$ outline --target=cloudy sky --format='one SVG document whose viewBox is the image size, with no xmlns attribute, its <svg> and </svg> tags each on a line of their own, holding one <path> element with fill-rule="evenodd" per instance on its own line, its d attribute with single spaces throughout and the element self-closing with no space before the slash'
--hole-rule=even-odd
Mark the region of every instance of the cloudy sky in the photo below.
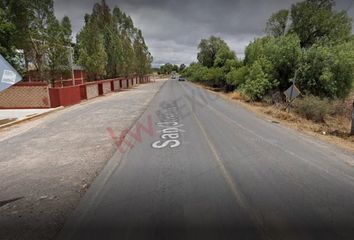
<svg viewBox="0 0 354 240">
<path fill-rule="evenodd" d="M 125 12 L 132 17 L 135 25 L 142 30 L 146 41 L 149 48 L 154 57 L 154 66 L 158 66 L 167 62 L 178 64 L 184 63 L 188 64 L 196 60 L 197 46 L 201 38 L 206 38 L 213 35 L 222 37 L 236 53 L 238 57 L 244 57 L 244 47 L 256 37 L 260 36 L 264 34 L 263 30 L 267 19 L 272 13 L 280 9 L 288 8 L 298 0 L 195 0 L 191 1 L 185 0 L 105 0 L 112 9 L 117 5 Z M 84 15 L 91 12 L 94 3 L 101 0 L 55 0 L 55 12 L 58 18 L 62 18 L 65 15 L 69 16 L 72 22 L 74 36 L 81 29 L 84 23 Z M 336 0 L 336 7 L 338 10 L 349 9 L 348 14 L 354 19 L 354 0 Z"/>
</svg>

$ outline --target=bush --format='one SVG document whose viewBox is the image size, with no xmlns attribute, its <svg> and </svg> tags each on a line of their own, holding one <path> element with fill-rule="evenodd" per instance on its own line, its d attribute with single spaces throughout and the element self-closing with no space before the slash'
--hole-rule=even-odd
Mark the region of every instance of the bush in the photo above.
<svg viewBox="0 0 354 240">
<path fill-rule="evenodd" d="M 315 45 L 305 51 L 304 57 L 301 62 L 297 80 L 298 80 L 298 84 L 301 90 L 309 94 L 321 97 L 326 97 L 332 99 L 338 98 L 345 99 L 351 91 L 354 77 L 354 42 L 350 42 L 331 47 Z"/>
<path fill-rule="evenodd" d="M 242 84 L 246 81 L 246 78 L 248 74 L 248 67 L 244 66 L 243 67 L 236 69 L 231 70 L 226 76 L 226 81 L 227 83 L 236 87 L 237 87 Z"/>
<path fill-rule="evenodd" d="M 203 81 L 206 74 L 206 72 L 208 69 L 209 68 L 205 67 L 198 63 L 192 63 L 190 66 L 183 70 L 182 75 L 183 76 L 187 78 L 191 81 L 194 82 L 198 82 Z"/>
<path fill-rule="evenodd" d="M 272 64 L 265 59 L 261 59 L 256 61 L 251 65 L 247 79 L 245 83 L 240 86 L 240 90 L 242 94 L 249 98 L 250 100 L 254 101 L 262 99 L 268 91 L 274 88 L 278 85 L 277 81 L 271 78 L 270 72 L 272 68 Z"/>
<path fill-rule="evenodd" d="M 254 62 L 264 58 L 271 62 L 273 66 L 270 72 L 267 72 L 271 78 L 279 80 L 279 86 L 281 90 L 285 90 L 289 85 L 289 81 L 294 75 L 295 70 L 298 64 L 301 55 L 300 40 L 297 35 L 291 34 L 286 35 L 282 36 L 276 38 L 268 36 L 256 39 L 256 40 L 248 45 L 245 51 L 245 63 L 248 65 L 252 65 Z"/>
<path fill-rule="evenodd" d="M 216 86 L 220 87 L 225 85 L 225 79 L 223 70 L 221 68 L 214 67 L 207 69 L 204 73 L 204 75 L 202 81 L 206 84 L 210 86 Z"/>
<path fill-rule="evenodd" d="M 307 119 L 312 120 L 316 122 L 323 122 L 326 116 L 330 113 L 331 109 L 331 106 L 328 100 L 329 99 L 322 99 L 318 97 L 312 96 L 307 96 L 301 99 L 298 99 L 294 102 L 295 112 L 301 116 Z"/>
</svg>

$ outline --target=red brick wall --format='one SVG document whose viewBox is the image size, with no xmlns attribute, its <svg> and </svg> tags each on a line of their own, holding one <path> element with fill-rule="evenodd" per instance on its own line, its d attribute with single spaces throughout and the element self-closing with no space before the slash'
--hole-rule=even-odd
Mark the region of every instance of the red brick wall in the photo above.
<svg viewBox="0 0 354 240">
<path fill-rule="evenodd" d="M 81 93 L 80 86 L 70 86 L 72 87 L 54 88 L 50 88 L 49 91 L 50 96 L 51 100 L 51 107 L 68 106 L 76 104 L 80 102 L 81 100 Z"/>
<path fill-rule="evenodd" d="M 17 84 L 1 92 L 0 93 L 0 108 L 4 109 L 15 108 L 13 109 L 20 108 L 49 108 L 50 106 L 49 92 L 48 88 L 46 84 L 26 83 L 21 84 Z"/>
</svg>

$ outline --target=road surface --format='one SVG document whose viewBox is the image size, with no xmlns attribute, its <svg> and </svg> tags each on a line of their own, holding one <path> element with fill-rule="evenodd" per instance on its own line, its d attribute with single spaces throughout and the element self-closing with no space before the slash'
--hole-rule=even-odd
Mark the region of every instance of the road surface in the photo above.
<svg viewBox="0 0 354 240">
<path fill-rule="evenodd" d="M 116 151 L 116 147 L 107 131 L 108 127 L 116 132 L 129 128 L 146 109 L 154 96 L 166 81 L 165 79 L 159 79 L 154 82 L 138 85 L 131 89 L 113 93 L 74 105 L 35 119 L 0 130 L 0 240 L 24 240 L 28 239 L 41 240 L 54 239 L 61 229 L 67 218 L 79 203 L 87 189 Z"/>
<path fill-rule="evenodd" d="M 89 190 L 59 236 L 60 239 L 274 239 L 354 239 L 354 172 L 353 163 L 354 155 L 285 127 L 260 118 L 235 104 L 219 98 L 214 94 L 197 87 L 190 83 L 170 80 L 163 86 L 137 124 L 126 136 L 126 142 L 120 142 L 119 149 Z"/>
</svg>

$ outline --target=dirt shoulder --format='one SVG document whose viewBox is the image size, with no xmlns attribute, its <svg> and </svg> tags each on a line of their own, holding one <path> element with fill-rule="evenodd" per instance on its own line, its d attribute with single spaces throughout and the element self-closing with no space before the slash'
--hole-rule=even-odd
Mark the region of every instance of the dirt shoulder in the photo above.
<svg viewBox="0 0 354 240">
<path fill-rule="evenodd" d="M 247 102 L 239 98 L 232 93 L 225 93 L 213 88 L 208 87 L 200 84 L 194 84 L 199 87 L 205 89 L 231 102 L 242 106 L 250 111 L 254 112 L 259 116 L 267 119 L 275 123 L 278 123 L 305 133 L 332 144 L 334 144 L 343 149 L 354 152 L 354 136 L 350 136 L 346 133 L 350 132 L 351 123 L 350 119 L 344 118 L 328 118 L 325 123 L 317 123 L 303 118 L 294 113 L 288 113 L 274 106 L 263 103 L 257 103 Z"/>
<path fill-rule="evenodd" d="M 118 137 L 122 131 L 131 127 L 139 116 L 143 113 L 149 103 L 165 82 L 165 80 L 158 79 L 154 82 L 140 85 L 132 89 L 112 94 L 73 106 L 51 114 L 45 117 L 11 127 L 5 130 L 0 131 L 0 143 L 1 147 L 0 156 L 0 239 L 53 239 L 60 230 L 69 214 L 75 209 L 84 193 L 117 149 L 113 140 L 107 129 L 111 128 Z"/>
</svg>

